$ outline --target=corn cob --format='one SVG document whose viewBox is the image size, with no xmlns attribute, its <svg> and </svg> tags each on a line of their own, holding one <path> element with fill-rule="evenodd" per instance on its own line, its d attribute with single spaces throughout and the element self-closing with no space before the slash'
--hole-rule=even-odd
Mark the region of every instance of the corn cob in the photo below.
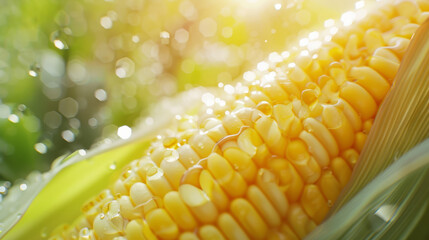
<svg viewBox="0 0 429 240">
<path fill-rule="evenodd" d="M 302 49 L 284 53 L 281 61 L 262 62 L 257 71 L 246 72 L 243 80 L 234 87 L 229 85 L 224 87 L 226 93 L 216 97 L 209 92 L 201 98 L 206 105 L 198 116 L 178 116 L 174 126 L 164 135 L 155 140 L 142 158 L 131 162 L 123 171 L 120 177 L 113 185 L 83 206 L 83 216 L 70 226 L 61 226 L 50 239 L 297 239 L 303 238 L 322 221 L 350 177 L 378 109 L 391 86 L 403 55 L 415 30 L 429 15 L 429 3 L 425 1 L 402 0 L 394 3 L 387 3 L 351 26 L 341 28 L 334 36 L 328 36 L 318 49 Z"/>
</svg>

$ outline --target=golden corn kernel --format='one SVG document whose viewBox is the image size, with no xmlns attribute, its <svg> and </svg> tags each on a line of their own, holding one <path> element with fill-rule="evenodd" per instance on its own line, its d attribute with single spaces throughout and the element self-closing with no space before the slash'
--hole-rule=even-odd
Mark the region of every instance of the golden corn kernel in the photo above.
<svg viewBox="0 0 429 240">
<path fill-rule="evenodd" d="M 238 133 L 243 126 L 243 124 L 242 122 L 236 115 L 232 114 L 226 114 L 222 121 L 224 127 L 227 131 L 229 135 L 230 134 L 232 135 Z"/>
<path fill-rule="evenodd" d="M 200 158 L 196 152 L 192 149 L 190 145 L 186 144 L 185 145 L 181 145 L 177 150 L 177 151 L 179 154 L 179 161 L 182 163 L 185 168 L 189 168 L 196 164 L 200 159 Z"/>
<path fill-rule="evenodd" d="M 206 223 L 211 223 L 217 220 L 218 215 L 218 211 L 216 207 L 202 190 L 192 185 L 184 184 L 179 187 L 179 194 L 184 203 L 189 207 L 192 212 L 201 222 Z"/>
<path fill-rule="evenodd" d="M 267 233 L 267 227 L 265 222 L 250 203 L 246 200 L 242 198 L 238 198 L 231 202 L 231 211 L 241 225 L 244 229 L 252 238 L 259 239 L 264 239 Z"/>
<path fill-rule="evenodd" d="M 374 70 L 369 67 L 364 66 L 362 67 L 352 67 L 350 71 L 350 76 L 356 79 L 356 83 L 357 83 L 368 91 L 376 101 L 378 104 L 382 101 L 389 90 L 390 86 L 388 82 L 379 74 Z"/>
<path fill-rule="evenodd" d="M 284 237 L 288 240 L 298 240 L 299 238 L 296 234 L 288 224 L 284 223 L 281 227 L 280 230 Z"/>
<path fill-rule="evenodd" d="M 122 196 L 118 199 L 119 205 L 120 203 L 121 214 L 126 218 L 131 220 L 141 218 L 143 213 L 142 211 L 135 211 L 135 206 L 133 205 L 129 196 Z"/>
<path fill-rule="evenodd" d="M 153 209 L 158 208 L 158 206 L 155 200 L 155 198 L 151 191 L 149 189 L 146 184 L 139 182 L 134 184 L 131 188 L 130 193 L 130 197 L 131 201 L 135 204 L 133 204 L 137 209 L 141 209 L 142 213 L 146 213 Z"/>
<path fill-rule="evenodd" d="M 337 157 L 333 159 L 331 163 L 331 166 L 333 173 L 338 180 L 341 185 L 342 189 L 345 186 L 350 178 L 352 170 L 351 169 L 344 159 L 341 158 L 341 157 Z"/>
<path fill-rule="evenodd" d="M 367 136 L 366 134 L 362 132 L 358 132 L 357 134 L 356 132 L 354 143 L 354 148 L 359 152 L 361 152 L 363 148 L 367 138 Z"/>
<path fill-rule="evenodd" d="M 330 159 L 329 155 L 327 151 L 314 135 L 306 131 L 302 131 L 299 136 L 299 138 L 305 142 L 308 147 L 310 155 L 311 154 L 315 158 L 318 163 L 322 168 L 328 166 L 329 164 Z"/>
<path fill-rule="evenodd" d="M 347 101 L 358 113 L 361 116 L 362 120 L 366 120 L 374 116 L 377 110 L 377 105 L 373 98 L 364 88 L 357 84 L 352 82 L 347 82 L 340 88 L 340 97 Z"/>
<path fill-rule="evenodd" d="M 186 206 L 180 197 L 179 193 L 175 191 L 173 191 L 166 194 L 163 199 L 164 204 L 167 211 L 176 223 L 180 229 L 187 230 L 192 230 L 197 227 L 197 223 L 190 211 Z"/>
<path fill-rule="evenodd" d="M 361 55 L 361 51 L 359 49 L 360 37 L 355 34 L 352 34 L 347 42 L 344 50 L 347 55 L 345 55 L 351 59 L 354 59 L 360 56 Z"/>
<path fill-rule="evenodd" d="M 277 210 L 280 215 L 280 216 L 284 217 L 286 215 L 288 208 L 289 203 L 286 197 L 280 189 L 277 182 L 276 181 L 276 176 L 271 172 L 266 169 L 260 169 L 257 176 L 257 185 L 264 193 Z"/>
<path fill-rule="evenodd" d="M 385 77 L 386 77 L 390 84 L 391 83 L 392 83 L 395 76 L 399 68 L 399 63 L 394 62 L 389 59 L 377 56 L 372 56 L 369 61 L 369 67 L 373 68 L 375 70 Z"/>
<path fill-rule="evenodd" d="M 164 158 L 161 162 L 160 167 L 163 171 L 167 179 L 170 184 L 174 189 L 178 189 L 182 176 L 186 170 L 184 166 L 180 163 L 179 159 L 179 155 L 177 151 L 175 150 L 169 149 L 168 152 L 172 153 L 168 156 L 164 157 Z"/>
<path fill-rule="evenodd" d="M 306 144 L 301 140 L 294 140 L 288 144 L 286 151 L 286 155 L 287 159 L 291 161 L 291 162 L 302 177 L 306 183 L 314 183 L 320 177 L 321 169 L 317 162 L 315 160 L 308 152 Z"/>
<path fill-rule="evenodd" d="M 345 151 L 340 155 L 348 162 L 348 164 L 353 168 L 355 164 L 356 164 L 359 157 L 359 153 L 354 149 L 349 149 Z"/>
<path fill-rule="evenodd" d="M 339 195 L 341 191 L 342 187 L 338 180 L 335 177 L 332 172 L 333 171 L 325 171 L 322 175 L 317 184 L 320 190 L 323 194 L 327 200 L 329 208 L 335 201 Z"/>
<path fill-rule="evenodd" d="M 277 211 L 264 194 L 257 186 L 253 185 L 249 187 L 246 196 L 259 213 L 264 219 L 265 222 L 271 227 L 276 227 L 280 225 L 281 223 L 281 218 Z"/>
<path fill-rule="evenodd" d="M 212 153 L 208 158 L 207 166 L 208 164 L 208 169 L 213 176 L 223 188 L 229 196 L 234 197 L 239 197 L 244 195 L 247 187 L 246 183 L 242 176 L 234 170 L 227 160 L 218 154 Z"/>
<path fill-rule="evenodd" d="M 286 141 L 282 136 L 277 124 L 273 119 L 264 116 L 255 122 L 255 129 L 259 134 L 266 144 L 271 151 L 273 153 L 279 156 L 283 156 L 284 152 L 284 146 L 286 145 Z"/>
<path fill-rule="evenodd" d="M 263 86 L 263 91 L 270 99 L 272 103 L 284 102 L 285 101 L 288 99 L 288 94 L 274 81 L 270 83 Z"/>
<path fill-rule="evenodd" d="M 125 231 L 126 234 L 129 239 L 141 240 L 145 240 L 146 239 L 143 233 L 142 219 L 136 219 L 131 221 L 127 224 Z"/>
<path fill-rule="evenodd" d="M 299 204 L 292 204 L 288 213 L 287 219 L 289 223 L 293 230 L 293 232 L 297 234 L 299 238 L 303 238 L 316 227 L 316 223 L 308 217 L 306 213 L 304 211 Z"/>
<path fill-rule="evenodd" d="M 212 176 L 208 170 L 204 170 L 200 173 L 199 178 L 199 180 L 201 188 L 207 195 L 220 211 L 225 211 L 229 206 L 229 201 L 228 197 L 222 189 L 220 185 L 218 183 Z"/>
<path fill-rule="evenodd" d="M 198 236 L 191 232 L 185 232 L 183 233 L 179 236 L 179 240 L 199 240 Z"/>
<path fill-rule="evenodd" d="M 329 207 L 327 202 L 323 196 L 317 185 L 312 184 L 310 185 L 306 185 L 304 188 L 301 200 L 302 207 L 309 216 L 319 225 L 324 218 L 329 210 Z"/>
<path fill-rule="evenodd" d="M 228 239 L 241 239 L 245 240 L 250 238 L 247 235 L 237 222 L 230 214 L 226 213 L 222 213 L 219 217 L 217 223 L 220 228 L 224 234 Z"/>
<path fill-rule="evenodd" d="M 338 146 L 333 136 L 325 126 L 320 122 L 313 118 L 308 118 L 303 121 L 303 126 L 306 131 L 314 135 L 326 149 L 331 157 L 337 156 L 339 152 Z"/>
<path fill-rule="evenodd" d="M 152 168 L 148 169 L 146 179 L 146 183 L 151 192 L 155 195 L 162 198 L 168 192 L 173 190 L 173 189 L 170 184 L 166 178 L 162 169 L 157 167 L 150 167 Z"/>
<path fill-rule="evenodd" d="M 377 29 L 369 29 L 369 30 L 365 32 L 364 37 L 363 39 L 367 48 L 368 52 L 372 54 L 375 50 L 386 45 L 381 32 Z"/>
<path fill-rule="evenodd" d="M 201 133 L 198 133 L 194 135 L 189 139 L 189 144 L 192 148 L 199 156 L 199 157 L 204 158 L 206 157 L 212 152 L 215 145 L 215 142 L 206 135 L 205 135 Z"/>
<path fill-rule="evenodd" d="M 354 138 L 354 131 L 351 125 L 344 115 L 337 107 L 333 106 L 325 106 L 322 115 L 323 123 L 330 131 L 334 137 L 339 147 L 340 151 L 349 147 L 352 146 Z"/>
<path fill-rule="evenodd" d="M 221 232 L 220 232 L 218 228 L 212 225 L 203 225 L 199 230 L 199 236 L 204 240 L 223 240 L 225 239 Z"/>
<path fill-rule="evenodd" d="M 239 148 L 232 147 L 223 151 L 224 156 L 238 173 L 248 182 L 252 182 L 256 176 L 257 169 L 250 156 L 246 153 L 239 149 Z"/>
<path fill-rule="evenodd" d="M 297 66 L 293 66 L 289 71 L 289 72 L 288 76 L 292 83 L 294 84 L 301 90 L 305 89 L 305 86 L 310 80 L 309 76 L 299 67 Z"/>
<path fill-rule="evenodd" d="M 160 209 L 155 209 L 149 212 L 146 216 L 146 220 L 148 224 L 154 233 L 158 236 L 164 239 L 175 239 L 179 236 L 179 231 L 178 227 L 168 214 L 164 209 L 158 208 Z"/>
<path fill-rule="evenodd" d="M 239 136 L 237 139 L 237 143 L 240 149 L 247 153 L 250 157 L 251 157 L 255 156 L 257 151 L 257 147 L 261 145 L 263 143 L 261 139 L 255 130 L 251 128 L 250 128 L 243 130 L 243 131 Z"/>
</svg>

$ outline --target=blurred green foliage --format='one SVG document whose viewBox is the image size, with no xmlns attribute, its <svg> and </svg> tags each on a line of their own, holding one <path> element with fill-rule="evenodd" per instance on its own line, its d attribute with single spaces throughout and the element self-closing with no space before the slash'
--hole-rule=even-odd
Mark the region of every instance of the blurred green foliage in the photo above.
<svg viewBox="0 0 429 240">
<path fill-rule="evenodd" d="M 196 86 L 216 86 L 220 83 L 226 84 L 241 76 L 244 71 L 253 67 L 271 52 L 276 51 L 280 53 L 290 45 L 296 37 L 308 33 L 311 27 L 320 27 L 328 17 L 337 17 L 345 5 L 343 1 L 335 0 L 229 0 L 125 0 L 121 1 L 71 0 L 58 1 L 52 0 L 0 0 L 0 180 L 13 181 L 26 175 L 33 169 L 45 171 L 49 168 L 50 161 L 63 154 L 81 148 L 88 148 L 99 138 L 114 134 L 119 126 L 126 125 L 132 126 L 147 113 L 148 106 L 159 99 Z M 335 8 L 329 5 L 325 2 L 336 3 Z"/>
</svg>

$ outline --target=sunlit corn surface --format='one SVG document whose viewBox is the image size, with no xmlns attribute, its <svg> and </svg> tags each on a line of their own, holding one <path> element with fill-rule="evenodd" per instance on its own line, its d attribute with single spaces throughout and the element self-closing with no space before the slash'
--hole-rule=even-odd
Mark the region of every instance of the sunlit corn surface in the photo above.
<svg viewBox="0 0 429 240">
<path fill-rule="evenodd" d="M 301 239 L 321 223 L 348 180 L 364 144 L 380 105 L 393 83 L 394 78 L 412 35 L 428 16 L 428 2 L 403 1 L 385 2 L 371 12 L 364 11 L 346 12 L 339 23 L 328 22 L 325 31 L 315 32 L 300 40 L 297 47 L 281 53 L 271 53 L 267 60 L 257 64 L 256 70 L 245 72 L 241 81 L 235 84 L 219 83 L 220 91 L 201 95 L 204 106 L 197 115 L 178 115 L 170 127 L 155 139 L 142 157 L 131 162 L 112 185 L 82 207 L 83 215 L 72 224 L 60 225 L 50 239 L 227 239 Z M 130 130 L 124 128 L 124 135 Z"/>
<path fill-rule="evenodd" d="M 215 86 L 220 82 L 229 83 L 266 56 L 271 51 L 283 51 L 299 35 L 308 35 L 309 28 L 320 26 L 329 18 L 337 18 L 342 11 L 353 6 L 354 1 L 329 0 L 264 0 L 207 0 L 203 1 L 185 0 L 127 0 L 121 1 L 107 0 L 103 1 L 73 0 L 56 1 L 0 0 L 0 180 L 12 182 L 27 175 L 31 170 L 47 171 L 52 160 L 61 155 L 80 148 L 89 148 L 99 136 L 105 138 L 117 133 L 121 126 L 134 126 L 140 116 L 148 114 L 148 107 L 163 97 L 172 95 L 195 86 Z"/>
</svg>

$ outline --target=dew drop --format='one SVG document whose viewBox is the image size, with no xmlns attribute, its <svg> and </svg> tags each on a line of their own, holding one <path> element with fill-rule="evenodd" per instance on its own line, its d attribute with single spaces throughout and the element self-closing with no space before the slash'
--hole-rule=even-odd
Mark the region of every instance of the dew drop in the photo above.
<svg viewBox="0 0 429 240">
<path fill-rule="evenodd" d="M 45 154 L 47 151 L 47 146 L 43 143 L 36 143 L 34 146 L 34 148 L 37 152 L 41 154 Z"/>
<path fill-rule="evenodd" d="M 22 183 L 21 185 L 20 183 L 19 189 L 22 191 L 26 191 L 28 189 L 28 185 L 24 183 Z"/>
<path fill-rule="evenodd" d="M 36 64 L 32 64 L 34 65 L 31 65 L 29 70 L 28 73 L 29 75 L 33 77 L 37 77 L 39 75 L 40 71 L 40 65 Z"/>
<path fill-rule="evenodd" d="M 109 167 L 110 170 L 115 170 L 117 166 L 116 165 L 115 163 L 112 163 Z"/>
<path fill-rule="evenodd" d="M 59 30 L 52 32 L 50 36 L 50 39 L 53 43 L 55 47 L 61 50 L 65 50 L 68 49 L 68 46 L 65 40 L 63 35 L 64 35 L 63 31 Z"/>
<path fill-rule="evenodd" d="M 129 77 L 133 75 L 135 70 L 135 64 L 130 58 L 126 57 L 119 59 L 116 63 L 116 72 L 115 70 L 116 75 L 120 78 L 125 78 Z"/>
<path fill-rule="evenodd" d="M 169 44 L 170 40 L 170 33 L 166 31 L 162 31 L 160 34 L 161 43 L 164 44 Z"/>
<path fill-rule="evenodd" d="M 9 121 L 13 123 L 17 123 L 21 120 L 20 119 L 16 114 L 10 114 L 8 118 Z"/>
<path fill-rule="evenodd" d="M 74 142 L 75 140 L 75 134 L 70 130 L 66 130 L 64 131 L 63 131 L 61 135 L 64 140 L 68 142 Z"/>
</svg>

